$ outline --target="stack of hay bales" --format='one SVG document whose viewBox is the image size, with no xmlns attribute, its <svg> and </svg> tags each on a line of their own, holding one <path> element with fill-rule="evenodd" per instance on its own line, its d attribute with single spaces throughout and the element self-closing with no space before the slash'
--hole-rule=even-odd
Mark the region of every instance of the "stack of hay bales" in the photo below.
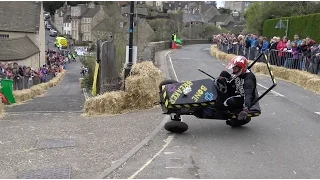
<svg viewBox="0 0 320 180">
<path fill-rule="evenodd" d="M 163 80 L 163 76 L 161 71 L 155 67 L 151 61 L 146 61 L 133 65 L 130 75 L 125 82 L 125 91 L 119 91 L 107 92 L 101 95 L 88 99 L 85 103 L 84 107 L 84 111 L 87 115 L 116 114 L 120 114 L 132 110 L 146 109 L 154 107 L 154 103 L 159 100 L 158 87 L 159 83 Z"/>
<path fill-rule="evenodd" d="M 320 76 L 318 75 L 314 75 L 308 72 L 297 70 L 289 69 L 282 67 L 275 66 L 271 65 L 272 70 L 275 77 L 294 83 L 308 90 L 318 93 L 320 93 Z M 218 58 L 216 59 L 222 60 L 227 62 L 231 60 L 235 55 L 222 52 L 215 46 L 217 45 L 212 45 L 211 48 L 210 52 L 212 56 Z M 265 63 L 258 62 L 251 68 L 253 72 L 262 74 L 269 75 L 269 72 L 267 67 Z M 251 63 L 254 61 L 250 60 L 248 61 Z"/>
<path fill-rule="evenodd" d="M 64 70 L 48 82 L 35 85 L 28 89 L 18 90 L 13 91 L 13 94 L 15 98 L 16 102 L 16 103 L 20 103 L 30 99 L 32 99 L 40 95 L 46 90 L 51 87 L 55 86 L 60 82 L 61 82 L 64 76 L 66 71 Z"/>
</svg>

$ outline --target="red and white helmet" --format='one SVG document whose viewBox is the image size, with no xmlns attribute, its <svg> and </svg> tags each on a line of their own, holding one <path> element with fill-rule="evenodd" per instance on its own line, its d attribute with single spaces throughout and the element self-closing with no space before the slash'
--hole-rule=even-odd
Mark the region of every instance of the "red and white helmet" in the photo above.
<svg viewBox="0 0 320 180">
<path fill-rule="evenodd" d="M 240 69 L 236 72 L 234 72 L 232 73 L 236 76 L 238 76 L 246 72 L 247 68 L 248 61 L 245 57 L 241 56 L 236 56 L 232 58 L 226 68 L 229 69 L 234 69 L 232 68 L 237 67 Z"/>
</svg>

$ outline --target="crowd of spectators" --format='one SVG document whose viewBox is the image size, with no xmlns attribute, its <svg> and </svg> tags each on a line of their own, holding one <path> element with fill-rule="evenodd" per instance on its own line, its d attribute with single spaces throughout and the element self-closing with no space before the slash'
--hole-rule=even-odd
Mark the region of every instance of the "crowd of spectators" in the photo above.
<svg viewBox="0 0 320 180">
<path fill-rule="evenodd" d="M 45 54 L 46 62 L 42 67 L 38 68 L 33 68 L 29 66 L 22 65 L 16 62 L 0 62 L 0 78 L 5 79 L 12 79 L 14 83 L 14 89 L 23 89 L 28 88 L 35 84 L 47 82 L 54 77 L 65 68 L 67 63 L 75 60 L 75 55 L 67 51 L 61 51 L 47 50 Z"/>
<path fill-rule="evenodd" d="M 309 37 L 302 39 L 297 35 L 294 35 L 293 40 L 289 40 L 287 36 L 280 37 L 275 36 L 270 40 L 265 37 L 254 34 L 243 35 L 239 35 L 227 33 L 228 34 L 219 34 L 213 36 L 213 41 L 218 44 L 220 49 L 224 50 L 225 52 L 244 56 L 250 59 L 253 59 L 258 56 L 262 52 L 267 54 L 270 62 L 272 65 L 281 66 L 292 69 L 296 69 L 308 71 L 314 74 L 320 73 L 320 45 L 317 45 L 315 41 Z"/>
</svg>

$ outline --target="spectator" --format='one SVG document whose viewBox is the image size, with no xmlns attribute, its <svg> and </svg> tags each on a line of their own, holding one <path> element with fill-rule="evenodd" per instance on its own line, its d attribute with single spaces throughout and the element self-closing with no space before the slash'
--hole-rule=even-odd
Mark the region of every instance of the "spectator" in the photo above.
<svg viewBox="0 0 320 180">
<path fill-rule="evenodd" d="M 261 47 L 262 52 L 265 52 L 267 49 L 268 51 L 269 43 L 265 37 L 263 37 L 262 40 L 262 49 Z"/>
<path fill-rule="evenodd" d="M 300 46 L 302 44 L 302 40 L 300 40 L 298 35 L 296 35 L 298 34 L 294 35 L 294 42 L 298 43 L 297 44 L 297 46 Z"/>
<path fill-rule="evenodd" d="M 283 52 L 287 47 L 287 43 L 288 39 L 285 35 L 282 40 L 283 41 L 278 42 L 276 49 L 278 52 L 278 57 L 276 63 L 277 66 L 282 66 L 283 63 L 285 59 L 285 53 Z"/>
</svg>

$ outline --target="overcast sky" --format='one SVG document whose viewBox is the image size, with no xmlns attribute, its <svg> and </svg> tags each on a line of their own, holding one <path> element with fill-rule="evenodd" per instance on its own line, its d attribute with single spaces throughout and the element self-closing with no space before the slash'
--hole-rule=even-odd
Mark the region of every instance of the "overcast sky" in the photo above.
<svg viewBox="0 0 320 180">
<path fill-rule="evenodd" d="M 222 7 L 224 6 L 224 1 L 216 1 L 218 9 L 220 7 Z"/>
</svg>

